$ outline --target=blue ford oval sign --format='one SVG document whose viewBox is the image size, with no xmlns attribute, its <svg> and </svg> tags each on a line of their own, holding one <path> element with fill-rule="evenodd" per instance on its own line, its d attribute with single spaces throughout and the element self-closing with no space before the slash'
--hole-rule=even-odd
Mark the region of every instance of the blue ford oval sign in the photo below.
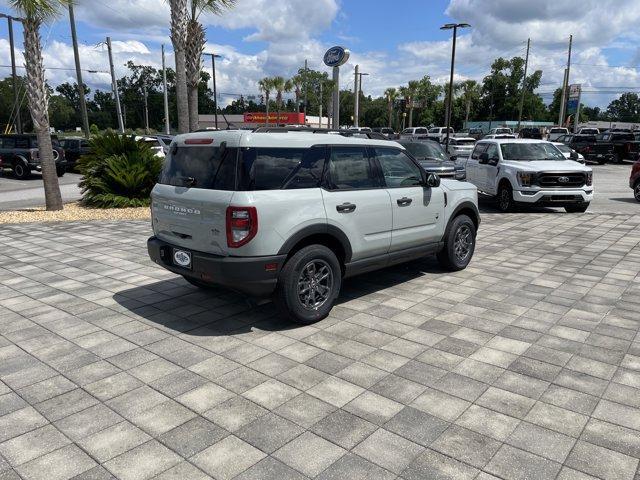
<svg viewBox="0 0 640 480">
<path fill-rule="evenodd" d="M 326 51 L 324 58 L 324 62 L 326 66 L 333 67 L 338 67 L 346 63 L 349 58 L 350 54 L 349 50 L 343 47 L 339 46 L 335 46 Z"/>
</svg>

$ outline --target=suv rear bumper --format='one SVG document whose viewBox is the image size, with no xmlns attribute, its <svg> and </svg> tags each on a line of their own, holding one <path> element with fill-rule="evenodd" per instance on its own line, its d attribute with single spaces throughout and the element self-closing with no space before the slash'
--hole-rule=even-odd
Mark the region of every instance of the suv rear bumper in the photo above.
<svg viewBox="0 0 640 480">
<path fill-rule="evenodd" d="M 579 204 L 588 203 L 593 200 L 593 187 L 586 189 L 574 189 L 552 190 L 522 191 L 514 190 L 513 195 L 514 201 L 526 204 L 542 206 L 567 206 Z"/>
<path fill-rule="evenodd" d="M 175 273 L 208 283 L 225 287 L 256 297 L 267 297 L 272 294 L 276 287 L 278 274 L 288 255 L 282 255 L 255 257 L 228 257 L 199 252 L 176 246 L 176 248 L 190 251 L 192 255 L 192 268 L 188 269 L 174 265 L 172 261 L 173 256 L 171 252 L 175 246 L 151 236 L 147 241 L 147 245 L 150 258 L 159 265 Z M 265 267 L 268 263 L 273 269 L 273 264 L 277 264 L 274 270 L 267 271 Z"/>
</svg>

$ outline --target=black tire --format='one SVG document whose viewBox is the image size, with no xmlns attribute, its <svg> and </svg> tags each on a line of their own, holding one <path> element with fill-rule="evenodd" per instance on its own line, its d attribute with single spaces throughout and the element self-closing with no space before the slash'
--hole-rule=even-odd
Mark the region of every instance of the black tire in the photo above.
<svg viewBox="0 0 640 480">
<path fill-rule="evenodd" d="M 499 187 L 497 197 L 497 201 L 498 209 L 503 212 L 512 212 L 515 208 L 515 202 L 513 199 L 513 190 L 510 184 L 506 183 L 502 183 Z"/>
<path fill-rule="evenodd" d="M 640 201 L 640 181 L 637 181 L 634 187 L 634 197 L 639 203 Z"/>
<path fill-rule="evenodd" d="M 13 166 L 13 173 L 16 178 L 22 180 L 27 179 L 30 177 L 31 173 L 30 169 L 22 162 L 18 161 Z"/>
<path fill-rule="evenodd" d="M 604 165 L 606 163 L 606 159 L 598 159 L 597 162 L 600 165 Z"/>
<path fill-rule="evenodd" d="M 310 245 L 299 250 L 286 262 L 279 275 L 277 287 L 274 296 L 274 302 L 282 314 L 294 322 L 307 325 L 320 321 L 328 316 L 339 294 L 342 281 L 342 273 L 339 261 L 334 253 L 324 245 Z M 306 298 L 308 305 L 303 304 L 303 295 L 304 291 L 309 292 Z M 306 289 L 302 288 L 305 284 L 309 285 Z M 308 281 L 311 277 L 313 284 Z M 317 304 L 310 304 L 313 300 Z"/>
<path fill-rule="evenodd" d="M 617 153 L 614 155 L 614 159 L 615 163 L 620 164 L 624 163 L 623 162 L 623 158 L 621 154 Z"/>
<path fill-rule="evenodd" d="M 444 248 L 437 254 L 437 258 L 441 266 L 447 270 L 452 271 L 457 271 L 465 269 L 470 262 L 475 251 L 476 237 L 476 227 L 472 220 L 466 215 L 459 215 L 452 220 L 450 225 L 447 230 Z"/>
<path fill-rule="evenodd" d="M 66 171 L 65 167 L 56 167 L 56 173 L 58 177 L 63 177 L 66 172 Z"/>
<path fill-rule="evenodd" d="M 590 203 L 583 203 L 585 204 L 581 204 L 569 206 L 565 207 L 566 212 L 569 213 L 584 213 L 589 207 Z"/>
<path fill-rule="evenodd" d="M 207 283 L 201 280 L 196 279 L 188 276 L 183 276 L 183 278 L 190 284 L 199 288 L 207 290 L 213 288 L 213 285 Z"/>
</svg>

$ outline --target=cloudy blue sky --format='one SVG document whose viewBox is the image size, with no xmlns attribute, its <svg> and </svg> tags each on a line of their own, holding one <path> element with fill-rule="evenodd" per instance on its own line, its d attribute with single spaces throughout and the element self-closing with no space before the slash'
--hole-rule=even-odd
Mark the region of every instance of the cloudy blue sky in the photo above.
<svg viewBox="0 0 640 480">
<path fill-rule="evenodd" d="M 291 75 L 308 59 L 313 68 L 322 69 L 322 53 L 331 45 L 340 44 L 352 49 L 351 61 L 342 69 L 342 87 L 352 86 L 353 67 L 357 62 L 362 70 L 371 74 L 363 82 L 364 93 L 378 95 L 386 88 L 428 75 L 437 82 L 447 81 L 450 55 L 450 33 L 439 31 L 439 26 L 450 21 L 467 22 L 473 26 L 459 36 L 456 77 L 482 80 L 495 56 L 524 55 L 527 37 L 532 39 L 531 67 L 544 70 L 540 91 L 548 101 L 552 90 L 560 85 L 566 57 L 568 36 L 574 34 L 574 50 L 571 82 L 585 84 L 587 103 L 605 105 L 621 90 L 640 90 L 640 34 L 635 27 L 640 22 L 640 2 L 636 0 L 582 0 L 578 9 L 575 0 L 399 0 L 391 2 L 373 0 L 237 0 L 237 7 L 221 16 L 208 16 L 203 19 L 207 27 L 207 51 L 216 51 L 225 57 L 218 63 L 218 90 L 227 93 L 256 94 L 256 81 L 266 75 Z M 108 35 L 112 37 L 118 72 L 122 74 L 127 60 L 160 67 L 160 44 L 167 43 L 168 63 L 173 61 L 168 33 L 168 6 L 166 0 L 77 0 L 76 13 L 83 69 L 108 70 L 106 49 L 98 44 Z M 67 15 L 63 15 L 42 31 L 48 80 L 54 85 L 66 81 L 74 81 L 73 60 Z M 9 65 L 9 51 L 6 24 L 0 21 L 0 64 Z M 105 73 L 87 73 L 84 80 L 93 88 L 109 89 L 109 76 Z M 0 0 L 0 12 L 10 12 L 7 0 Z M 17 41 L 21 48 L 21 30 L 17 27 Z M 10 69 L 2 68 L 2 73 L 8 74 Z"/>
</svg>

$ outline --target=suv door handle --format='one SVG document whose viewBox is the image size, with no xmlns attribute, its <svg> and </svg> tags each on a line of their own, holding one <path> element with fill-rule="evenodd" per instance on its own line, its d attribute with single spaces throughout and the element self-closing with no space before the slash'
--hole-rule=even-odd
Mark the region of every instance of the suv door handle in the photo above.
<svg viewBox="0 0 640 480">
<path fill-rule="evenodd" d="M 400 206 L 407 206 L 411 204 L 412 203 L 412 199 L 407 197 L 402 197 L 404 198 L 397 199 L 397 204 Z"/>
<path fill-rule="evenodd" d="M 341 213 L 350 213 L 356 210 L 356 205 L 348 202 L 336 206 L 336 210 Z"/>
</svg>

